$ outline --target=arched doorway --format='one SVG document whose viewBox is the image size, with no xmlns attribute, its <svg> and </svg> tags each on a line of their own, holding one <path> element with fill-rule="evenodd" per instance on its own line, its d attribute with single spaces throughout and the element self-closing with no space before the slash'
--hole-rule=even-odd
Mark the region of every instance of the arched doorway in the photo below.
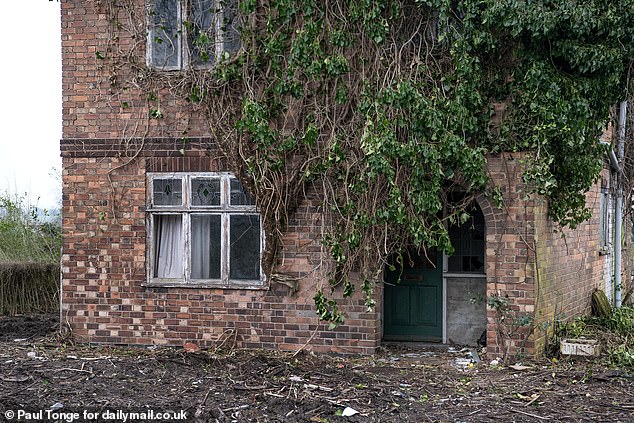
<svg viewBox="0 0 634 423">
<path fill-rule="evenodd" d="M 486 239 L 485 220 L 481 209 L 475 201 L 466 208 L 469 216 L 462 224 L 455 224 L 448 227 L 450 238 L 455 250 L 454 254 L 450 256 L 414 247 L 402 255 L 402 263 L 394 260 L 384 271 L 383 336 L 384 340 L 440 342 L 468 345 L 475 345 L 487 327 L 486 306 L 487 287 L 485 255 Z"/>
</svg>

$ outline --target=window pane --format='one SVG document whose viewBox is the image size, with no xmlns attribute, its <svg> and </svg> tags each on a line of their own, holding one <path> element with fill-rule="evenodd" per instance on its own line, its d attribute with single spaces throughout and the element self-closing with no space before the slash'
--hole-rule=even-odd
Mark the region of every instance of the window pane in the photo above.
<svg viewBox="0 0 634 423">
<path fill-rule="evenodd" d="M 237 179 L 233 178 L 232 177 L 230 185 L 231 190 L 230 197 L 230 205 L 255 205 L 255 200 L 249 193 L 245 191 L 243 187 Z"/>
<path fill-rule="evenodd" d="M 150 11 L 150 30 L 149 32 L 151 48 L 150 66 L 159 67 L 176 67 L 180 65 L 179 16 L 178 0 L 154 0 L 154 7 Z"/>
<path fill-rule="evenodd" d="M 485 263 L 484 257 L 485 249 L 485 226 L 484 217 L 479 207 L 475 203 L 467 210 L 471 215 L 467 221 L 461 225 L 454 224 L 449 226 L 448 230 L 451 242 L 455 249 L 454 254 L 448 258 L 448 271 L 453 272 L 460 272 L 485 273 Z"/>
<path fill-rule="evenodd" d="M 216 178 L 194 178 L 191 183 L 192 189 L 191 188 L 192 206 L 216 206 L 220 205 L 221 197 L 221 188 L 220 179 Z"/>
<path fill-rule="evenodd" d="M 599 216 L 600 240 L 600 247 L 604 247 L 608 244 L 607 240 L 608 226 L 608 206 L 609 200 L 608 193 L 607 189 L 602 189 L 600 196 L 600 212 Z"/>
<path fill-rule="evenodd" d="M 154 269 L 153 276 L 157 278 L 183 278 L 184 261 L 182 229 L 182 215 L 154 215 Z"/>
<path fill-rule="evenodd" d="M 260 280 L 260 239 L 261 235 L 260 224 L 260 219 L 258 215 L 230 215 L 230 279 L 247 280 Z"/>
<path fill-rule="evenodd" d="M 153 205 L 182 205 L 182 181 L 178 178 L 174 178 L 170 179 L 153 179 Z"/>
<path fill-rule="evenodd" d="M 215 60 L 216 43 L 215 26 L 214 21 L 216 12 L 213 0 L 191 0 L 189 15 L 189 19 L 186 24 L 188 35 L 188 41 L 192 63 L 196 65 L 205 64 L 213 64 Z"/>
<path fill-rule="evenodd" d="M 221 2 L 223 13 L 223 19 L 221 23 L 221 30 L 223 33 L 223 51 L 226 51 L 232 54 L 237 52 L 240 46 L 240 35 L 239 33 L 240 21 L 238 13 L 238 1 L 234 0 L 221 0 Z"/>
<path fill-rule="evenodd" d="M 221 215 L 206 215 L 196 214 L 191 216 L 191 238 L 192 242 L 191 249 L 191 279 L 220 279 L 221 245 Z"/>
</svg>

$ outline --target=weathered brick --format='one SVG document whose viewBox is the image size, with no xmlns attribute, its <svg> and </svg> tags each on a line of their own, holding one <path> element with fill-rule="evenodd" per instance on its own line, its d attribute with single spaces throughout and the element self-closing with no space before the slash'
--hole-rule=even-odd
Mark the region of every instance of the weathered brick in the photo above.
<svg viewBox="0 0 634 423">
<path fill-rule="evenodd" d="M 277 270 L 301 279 L 298 292 L 292 294 L 288 287 L 273 283 L 264 290 L 204 288 L 159 288 L 146 286 L 146 173 L 151 172 L 191 172 L 232 171 L 214 143 L 203 113 L 192 113 L 190 120 L 184 119 L 193 105 L 166 96 L 162 107 L 166 118 L 146 126 L 149 109 L 146 93 L 129 88 L 118 99 L 111 95 L 109 68 L 95 58 L 95 52 L 106 52 L 112 47 L 107 19 L 97 2 L 66 0 L 62 2 L 63 140 L 60 147 L 63 159 L 63 200 L 62 311 L 79 341 L 136 345 L 140 344 L 181 345 L 184 340 L 197 339 L 202 347 L 215 345 L 234 335 L 238 347 L 296 349 L 304 346 L 315 351 L 368 354 L 381 345 L 381 283 L 376 286 L 377 309 L 367 313 L 360 292 L 341 307 L 351 318 L 335 332 L 318 323 L 312 298 L 315 287 L 327 280 L 323 263 L 321 201 L 313 190 L 289 218 L 278 256 Z M 497 209 L 486 196 L 477 197 L 486 221 L 487 295 L 509 295 L 513 308 L 530 314 L 536 311 L 536 324 L 550 321 L 562 314 L 573 316 L 587 309 L 589 293 L 603 280 L 612 257 L 598 255 L 598 219 L 594 218 L 574 231 L 558 232 L 547 216 L 547 204 L 541 198 L 525 198 L 528 189 L 522 181 L 522 154 L 506 153 L 488 157 L 487 164 L 491 181 L 503 191 L 504 209 Z M 494 310 L 487 310 L 488 347 L 491 354 L 502 354 L 505 350 L 496 327 L 498 319 Z M 529 339 L 508 340 L 513 348 L 525 348 L 533 354 L 543 346 L 545 334 L 538 331 Z M 587 196 L 590 207 L 598 215 L 598 184 Z M 136 76 L 132 68 L 119 67 L 117 78 L 122 82 Z M 118 43 L 124 47 L 138 43 L 122 30 Z M 145 1 L 138 0 L 129 2 L 138 12 L 135 16 L 145 16 Z M 185 130 L 190 141 L 184 155 L 179 152 Z M 135 62 L 144 63 L 144 51 L 137 48 Z"/>
</svg>

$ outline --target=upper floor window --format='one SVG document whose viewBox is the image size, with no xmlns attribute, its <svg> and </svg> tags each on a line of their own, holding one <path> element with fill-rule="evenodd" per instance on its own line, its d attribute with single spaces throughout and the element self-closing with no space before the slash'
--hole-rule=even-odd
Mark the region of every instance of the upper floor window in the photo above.
<svg viewBox="0 0 634 423">
<path fill-rule="evenodd" d="M 167 284 L 213 285 L 245 287 L 261 286 L 264 280 L 261 263 L 264 240 L 260 215 L 256 208 L 254 199 L 233 175 L 226 173 L 155 173 L 149 175 L 148 186 L 149 201 L 148 218 L 149 231 L 148 254 L 148 278 L 150 283 Z"/>
<path fill-rule="evenodd" d="M 148 66 L 164 70 L 175 70 L 190 67 L 206 67 L 211 66 L 226 55 L 230 55 L 236 52 L 240 46 L 238 4 L 237 0 L 150 0 L 148 7 L 148 27 L 147 60 Z"/>
</svg>

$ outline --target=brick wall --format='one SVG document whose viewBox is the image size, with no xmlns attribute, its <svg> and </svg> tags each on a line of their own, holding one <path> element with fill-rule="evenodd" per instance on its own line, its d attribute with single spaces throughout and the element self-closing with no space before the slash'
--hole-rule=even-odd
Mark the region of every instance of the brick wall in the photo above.
<svg viewBox="0 0 634 423">
<path fill-rule="evenodd" d="M 537 200 L 528 197 L 528 190 L 521 178 L 523 170 L 522 160 L 525 155 L 518 153 L 506 153 L 488 156 L 487 164 L 492 184 L 498 187 L 503 197 L 503 206 L 500 210 L 492 204 L 492 199 L 480 197 L 479 202 L 484 214 L 487 229 L 486 248 L 487 270 L 487 297 L 496 295 L 508 300 L 511 311 L 520 315 L 531 314 L 535 311 L 534 244 L 534 224 Z M 525 351 L 529 354 L 535 353 L 534 340 L 528 337 L 528 327 L 513 328 L 507 324 L 504 328 L 498 327 L 500 315 L 495 309 L 487 308 L 487 346 L 490 353 L 497 356 Z"/>
<path fill-rule="evenodd" d="M 539 354 L 543 352 L 557 319 L 568 319 L 589 312 L 591 292 L 596 288 L 603 288 L 610 277 L 612 255 L 599 255 L 599 222 L 601 182 L 596 183 L 586 196 L 587 202 L 594 216 L 574 230 L 561 230 L 548 216 L 548 205 L 544 199 L 528 194 L 528 187 L 521 180 L 523 154 L 505 154 L 489 157 L 488 164 L 492 182 L 502 190 L 504 205 L 501 211 L 486 205 L 484 209 L 487 226 L 487 267 L 488 295 L 500 295 L 509 299 L 513 310 L 522 315 L 534 315 L 533 325 L 520 328 L 511 340 L 503 340 L 498 325 L 496 310 L 488 309 L 488 339 L 489 351 L 503 356 L 506 346 L 512 354 L 518 353 Z"/>
<path fill-rule="evenodd" d="M 137 17 L 145 17 L 144 0 L 125 2 L 126 9 L 107 10 L 114 3 L 62 0 L 63 102 L 63 222 L 64 230 L 62 311 L 79 341 L 124 344 L 151 344 L 178 345 L 191 340 L 205 346 L 235 345 L 240 347 L 295 349 L 305 345 L 311 350 L 369 354 L 379 346 L 381 335 L 381 286 L 377 287 L 376 299 L 379 306 L 368 314 L 359 295 L 343 302 L 348 318 L 345 326 L 329 332 L 317 320 L 312 299 L 316 286 L 327 282 L 320 241 L 322 226 L 318 199 L 308 196 L 289 220 L 276 270 L 300 280 L 298 292 L 272 280 L 261 290 L 156 288 L 146 287 L 146 172 L 231 170 L 215 148 L 207 122 L 195 105 L 177 100 L 171 93 L 139 89 L 149 72 L 144 66 L 144 23 L 128 20 L 131 11 Z M 488 157 L 490 177 L 503 193 L 504 207 L 499 211 L 487 196 L 478 198 L 487 223 L 487 294 L 507 296 L 514 311 L 531 314 L 538 309 L 537 323 L 550 320 L 560 312 L 579 313 L 587 306 L 587 292 L 595 286 L 602 263 L 593 243 L 596 220 L 561 239 L 546 216 L 546 205 L 538 199 L 525 199 L 527 191 L 521 181 L 521 154 L 507 154 Z M 490 353 L 502 355 L 507 348 L 535 353 L 543 346 L 544 334 L 537 333 L 527 340 L 524 328 L 507 341 L 500 336 L 496 311 L 488 310 L 488 343 Z M 116 60 L 117 53 L 124 52 L 141 66 L 128 66 Z M 163 119 L 150 119 L 150 109 L 161 109 Z M 588 198 L 596 203 L 594 190 Z"/>
<path fill-rule="evenodd" d="M 133 52 L 132 59 L 144 64 L 144 39 L 138 40 L 139 28 L 127 18 L 131 10 L 137 17 L 145 16 L 144 1 L 128 2 L 125 10 L 109 9 L 109 3 L 62 0 L 63 99 L 63 223 L 64 227 L 62 312 L 79 340 L 87 342 L 179 345 L 189 340 L 208 346 L 235 344 L 240 347 L 296 349 L 307 343 L 311 350 L 371 353 L 380 343 L 380 307 L 368 314 L 359 295 L 343 302 L 348 324 L 328 332 L 316 317 L 313 298 L 316 286 L 327 281 L 321 253 L 320 235 L 322 229 L 316 201 L 310 199 L 300 205 L 288 223 L 288 230 L 283 236 L 277 271 L 300 279 L 297 293 L 273 280 L 262 290 L 157 288 L 146 287 L 145 172 L 230 170 L 210 138 L 210 131 L 203 114 L 192 104 L 178 100 L 169 92 L 154 93 L 133 88 L 147 75 L 144 67 L 119 66 L 114 52 Z M 160 108 L 164 118 L 150 119 L 149 110 Z M 120 26 L 108 17 L 118 15 Z"/>
<path fill-rule="evenodd" d="M 313 299 L 316 286 L 327 280 L 320 242 L 321 224 L 317 199 L 309 197 L 290 218 L 275 271 L 298 279 L 298 291 L 273 280 L 263 289 L 159 288 L 146 286 L 145 175 L 147 171 L 223 171 L 221 164 L 208 150 L 189 150 L 185 157 L 170 157 L 170 144 L 154 140 L 153 157 L 138 157 L 135 161 L 119 158 L 108 141 L 95 140 L 93 157 L 81 157 L 88 155 L 85 143 L 80 150 L 75 142 L 63 142 L 63 228 L 64 232 L 62 314 L 80 342 L 121 344 L 172 345 L 194 342 L 207 347 L 229 346 L 291 350 L 306 346 L 307 350 L 371 354 L 380 344 L 379 307 L 372 313 L 366 312 L 363 299 L 359 295 L 341 302 L 347 317 L 346 324 L 335 330 L 329 330 L 318 322 Z"/>
<path fill-rule="evenodd" d="M 541 348 L 545 345 L 547 335 L 553 328 L 552 324 L 557 320 L 565 320 L 589 312 L 592 291 L 596 288 L 604 288 L 605 284 L 604 263 L 610 260 L 611 256 L 601 256 L 599 242 L 599 203 L 600 185 L 596 184 L 586 196 L 588 205 L 593 210 L 593 216 L 589 221 L 582 224 L 575 230 L 566 230 L 562 232 L 549 220 L 545 218 L 546 205 L 541 205 L 542 212 L 536 222 L 536 245 L 537 303 L 536 324 L 541 327 L 536 331 L 535 339 Z"/>
<path fill-rule="evenodd" d="M 127 147 L 128 141 L 137 138 L 168 138 L 176 140 L 186 137 L 205 137 L 211 134 L 203 113 L 199 113 L 195 104 L 178 99 L 176 94 L 164 89 L 160 91 L 147 80 L 158 75 L 145 68 L 145 0 L 133 0 L 128 2 L 61 0 L 62 31 L 62 53 L 63 139 L 111 139 L 116 146 Z M 160 110 L 164 118 L 158 119 L 150 118 L 150 110 Z M 170 74 L 164 74 L 165 81 L 169 86 Z M 131 149 L 123 154 L 135 154 Z M 118 56 L 127 56 L 123 60 Z"/>
</svg>

